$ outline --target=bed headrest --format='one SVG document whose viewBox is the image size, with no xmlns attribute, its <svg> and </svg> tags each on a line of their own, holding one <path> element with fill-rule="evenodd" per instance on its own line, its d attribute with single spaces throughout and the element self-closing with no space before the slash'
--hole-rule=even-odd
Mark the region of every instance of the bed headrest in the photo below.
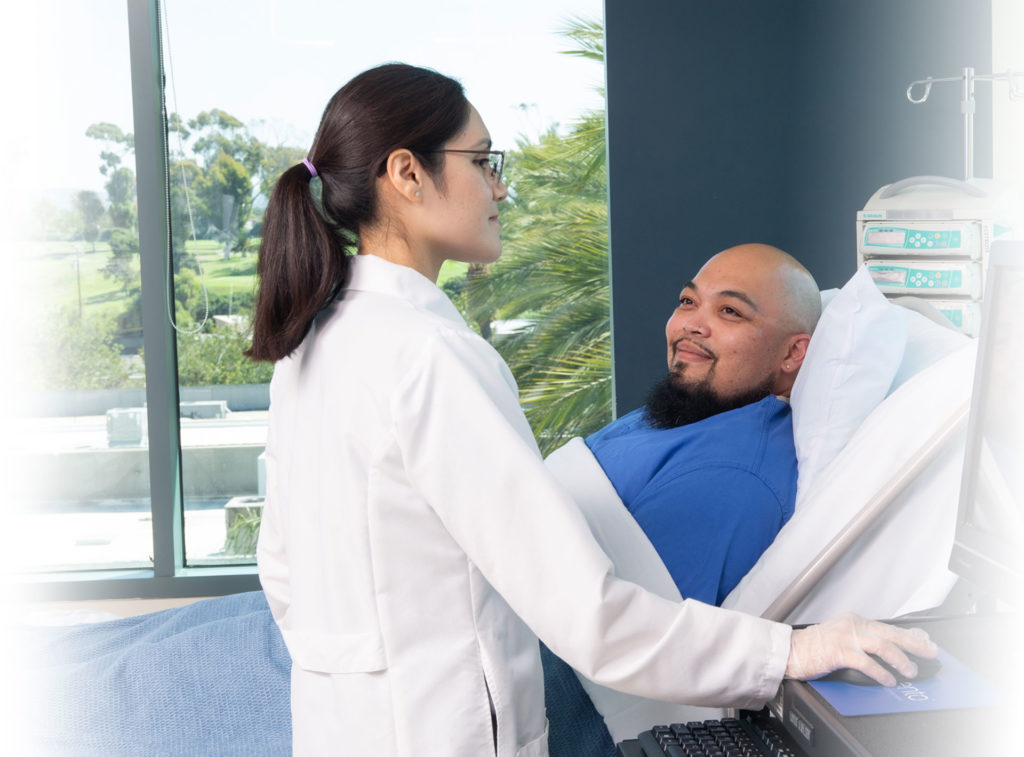
<svg viewBox="0 0 1024 757">
<path fill-rule="evenodd" d="M 965 343 L 969 338 L 920 313 L 887 300 L 872 280 L 866 267 L 862 267 L 838 292 L 832 289 L 822 293 L 824 310 L 810 342 L 805 360 L 793 388 L 792 399 L 794 435 L 798 464 L 798 488 L 810 487 L 821 472 L 844 447 L 862 422 L 882 400 L 912 376 Z"/>
</svg>

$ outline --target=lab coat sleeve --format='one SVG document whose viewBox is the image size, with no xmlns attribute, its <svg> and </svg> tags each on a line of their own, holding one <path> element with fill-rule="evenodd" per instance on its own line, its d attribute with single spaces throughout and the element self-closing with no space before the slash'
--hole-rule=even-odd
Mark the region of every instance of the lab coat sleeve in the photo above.
<svg viewBox="0 0 1024 757">
<path fill-rule="evenodd" d="M 615 577 L 610 561 L 595 542 L 579 509 L 545 468 L 519 404 L 513 378 L 498 354 L 474 334 L 445 330 L 426 341 L 417 364 L 409 366 L 408 380 L 394 398 L 396 434 L 410 481 L 426 499 L 454 539 L 511 607 L 553 651 L 594 681 L 630 693 L 672 702 L 758 708 L 775 693 L 784 672 L 789 646 L 790 627 L 691 601 L 672 603 Z"/>
</svg>

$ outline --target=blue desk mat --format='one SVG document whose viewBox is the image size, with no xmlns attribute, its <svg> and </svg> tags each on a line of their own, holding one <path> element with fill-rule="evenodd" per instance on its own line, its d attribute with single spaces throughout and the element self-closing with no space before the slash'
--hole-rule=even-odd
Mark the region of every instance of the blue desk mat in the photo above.
<svg viewBox="0 0 1024 757">
<path fill-rule="evenodd" d="M 843 716 L 854 716 L 888 714 L 997 706 L 1008 702 L 1007 697 L 995 686 L 947 652 L 940 650 L 938 658 L 943 667 L 931 678 L 916 682 L 901 682 L 892 688 L 881 686 L 863 686 L 840 681 L 818 680 L 807 682 Z"/>
</svg>

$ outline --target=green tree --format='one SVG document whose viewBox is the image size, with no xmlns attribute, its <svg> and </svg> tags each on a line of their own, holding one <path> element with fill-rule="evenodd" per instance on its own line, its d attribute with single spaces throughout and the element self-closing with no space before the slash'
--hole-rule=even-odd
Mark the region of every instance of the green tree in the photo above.
<svg viewBox="0 0 1024 757">
<path fill-rule="evenodd" d="M 582 116 L 563 137 L 552 130 L 533 144 L 521 142 L 509 158 L 507 171 L 510 195 L 502 211 L 503 255 L 487 274 L 467 282 L 465 304 L 468 320 L 478 323 L 492 319 L 523 319 L 535 325 L 516 334 L 493 336 L 493 342 L 513 370 L 520 388 L 520 399 L 543 452 L 549 452 L 573 436 L 589 434 L 612 419 L 608 254 L 604 114 L 598 111 Z M 576 44 L 569 54 L 603 60 L 601 25 L 574 20 L 563 33 Z"/>
<path fill-rule="evenodd" d="M 79 215 L 80 225 L 80 233 L 83 240 L 91 243 L 93 253 L 96 249 L 95 243 L 99 236 L 100 230 L 100 223 L 105 211 L 103 204 L 96 192 L 85 190 L 81 190 L 74 195 L 74 204 Z"/>
<path fill-rule="evenodd" d="M 224 244 L 224 256 L 239 250 L 244 254 L 255 247 L 252 237 L 259 234 L 258 219 L 252 219 L 254 200 L 259 196 L 267 197 L 280 174 L 304 156 L 304 149 L 286 145 L 269 145 L 256 138 L 242 121 L 221 109 L 210 109 L 187 120 L 175 112 L 167 118 L 171 149 L 170 174 L 172 233 L 175 273 L 183 266 L 198 270 L 194 256 L 185 253 L 185 242 L 191 238 L 216 238 Z M 134 173 L 122 164 L 123 158 L 134 150 L 134 137 L 113 124 L 103 122 L 90 125 L 86 135 L 103 143 L 100 171 L 106 177 L 112 227 L 135 229 Z"/>
<path fill-rule="evenodd" d="M 224 258 L 228 259 L 232 250 L 236 245 L 240 231 L 248 221 L 252 204 L 253 189 L 251 176 L 245 165 L 227 153 L 220 152 L 194 184 L 195 195 L 203 205 L 215 236 L 224 242 Z"/>
<path fill-rule="evenodd" d="M 196 138 L 192 146 L 194 152 L 203 156 L 207 165 L 211 164 L 220 154 L 228 155 L 255 171 L 259 162 L 260 147 L 258 140 L 251 136 L 242 121 L 220 109 L 214 109 L 200 113 L 187 123 L 189 130 Z"/>
<path fill-rule="evenodd" d="M 117 281 L 121 284 L 123 291 L 127 296 L 133 289 L 139 289 L 139 256 L 140 252 L 137 234 L 127 229 L 121 228 L 115 228 L 110 231 L 109 242 L 112 253 L 103 269 L 104 275 Z"/>
<path fill-rule="evenodd" d="M 133 231 L 137 228 L 137 189 L 135 173 L 130 169 L 122 166 L 111 171 L 105 186 L 108 195 L 110 220 L 113 227 Z"/>
<path fill-rule="evenodd" d="M 270 146 L 263 145 L 261 150 L 259 167 L 260 193 L 264 198 L 269 198 L 274 185 L 285 170 L 299 162 L 306 156 L 306 149 L 284 145 Z"/>
<path fill-rule="evenodd" d="M 104 143 L 104 148 L 100 155 L 101 160 L 100 173 L 108 178 L 105 186 L 108 196 L 111 225 L 116 228 L 134 230 L 136 226 L 137 211 L 136 204 L 136 184 L 134 172 L 129 168 L 121 165 L 124 156 L 134 152 L 134 139 L 132 134 L 125 132 L 115 124 L 100 122 L 89 126 L 86 130 L 86 136 Z"/>
<path fill-rule="evenodd" d="M 106 122 L 100 122 L 89 126 L 86 131 L 86 136 L 103 142 L 105 148 L 100 157 L 103 162 L 100 167 L 101 174 L 106 176 L 120 166 L 123 156 L 134 151 L 134 143 L 133 134 L 125 132 L 117 125 Z"/>
<path fill-rule="evenodd" d="M 275 181 L 282 171 L 305 155 L 302 149 L 285 145 L 270 146 L 257 139 L 241 121 L 223 110 L 214 109 L 202 112 L 187 122 L 175 113 L 169 118 L 169 129 L 177 138 L 176 164 L 172 169 L 172 195 L 180 179 L 181 197 L 175 200 L 174 208 L 191 204 L 191 222 L 203 237 L 213 236 L 223 242 L 225 260 L 234 251 L 241 251 L 244 256 L 253 246 L 249 240 L 258 231 L 251 217 L 256 195 L 268 196 Z M 182 166 L 191 167 L 182 175 Z"/>
<path fill-rule="evenodd" d="M 193 201 L 194 188 L 203 174 L 201 167 L 193 160 L 181 159 L 170 166 L 170 204 L 173 262 L 173 270 L 176 275 L 183 269 L 190 269 L 199 273 L 199 264 L 195 256 L 187 251 L 186 246 L 189 239 L 198 239 L 197 223 L 201 222 L 200 209 Z"/>
<path fill-rule="evenodd" d="M 181 270 L 174 278 L 174 291 L 176 306 L 175 323 L 189 331 L 186 324 L 197 319 L 203 319 L 206 299 L 204 295 L 202 282 L 199 275 L 193 270 L 187 268 Z"/>
<path fill-rule="evenodd" d="M 120 388 L 129 384 L 130 368 L 114 338 L 114 328 L 109 319 L 93 318 L 82 319 L 73 309 L 64 309 L 45 317 L 35 341 L 29 363 L 30 373 L 34 373 L 36 385 L 44 389 L 65 390 Z"/>
<path fill-rule="evenodd" d="M 249 359 L 243 354 L 251 342 L 251 336 L 244 328 L 226 327 L 214 327 L 207 331 L 193 334 L 187 333 L 187 319 L 177 334 L 179 380 L 182 385 L 191 386 L 268 383 L 272 375 L 273 365 L 266 363 L 257 363 Z"/>
</svg>

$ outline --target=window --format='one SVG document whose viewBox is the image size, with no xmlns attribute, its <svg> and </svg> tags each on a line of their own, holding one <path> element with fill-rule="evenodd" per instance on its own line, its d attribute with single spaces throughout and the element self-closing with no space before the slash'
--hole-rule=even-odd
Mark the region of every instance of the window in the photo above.
<svg viewBox="0 0 1024 757">
<path fill-rule="evenodd" d="M 234 4 L 174 2 L 165 6 L 165 63 L 171 83 L 166 94 L 170 121 L 171 215 L 178 328 L 177 334 L 186 556 L 187 565 L 252 562 L 264 488 L 262 453 L 265 441 L 270 366 L 253 364 L 243 357 L 253 297 L 262 212 L 279 173 L 304 158 L 326 101 L 340 85 L 362 70 L 393 59 L 431 66 L 462 79 L 470 99 L 482 113 L 497 147 L 513 150 L 521 134 L 539 154 L 533 159 L 551 158 L 556 133 L 572 133 L 568 121 L 599 105 L 600 64 L 576 61 L 557 52 L 575 43 L 554 33 L 574 11 L 595 17 L 601 6 L 594 2 L 518 6 L 515 13 L 478 4 L 440 15 L 423 4 L 392 2 L 356 9 L 349 5 L 306 2 L 247 4 L 243 15 Z M 501 344 L 508 317 L 474 311 L 466 277 L 486 278 L 484 272 L 449 264 L 439 282 L 485 332 L 498 319 L 496 342 L 515 366 L 511 343 Z M 550 254 L 536 240 L 506 239 L 509 260 L 530 250 Z M 579 83 L 571 87 L 542 84 L 554 69 Z M 587 200 L 605 208 L 604 181 L 595 181 Z M 408 34 L 373 34 L 394 24 L 399 17 Z M 563 151 L 560 169 L 575 180 L 578 166 L 567 161 Z M 517 66 L 497 65 L 512 50 L 519 51 Z M 537 366 L 537 354 L 520 356 L 519 364 Z M 246 61 L 243 79 L 230 61 Z M 522 216 L 512 201 L 505 217 Z M 537 315 L 537 308 L 526 306 L 520 314 Z M 545 149 L 540 135 L 553 128 Z"/>
<path fill-rule="evenodd" d="M 32 159 L 26 170 L 17 172 L 26 187 L 24 206 L 14 217 L 16 271 L 21 290 L 16 323 L 31 326 L 20 330 L 23 390 L 9 433 L 19 439 L 12 469 L 22 478 L 14 506 L 17 516 L 12 557 L 23 570 L 42 571 L 149 567 L 153 553 L 141 296 L 140 255 L 134 155 L 130 145 L 132 108 L 127 16 L 123 2 L 104 0 L 88 6 L 70 3 L 36 8 L 36 21 L 46 24 L 56 55 L 34 47 L 22 63 L 37 74 L 31 88 L 20 91 L 16 97 L 35 100 L 27 106 L 42 117 L 26 120 L 31 126 L 19 148 Z"/>
<path fill-rule="evenodd" d="M 28 39 L 46 40 L 25 59 L 40 74 L 11 99 L 39 117 L 26 132 L 24 174 L 36 179 L 20 211 L 18 279 L 27 283 L 18 310 L 34 324 L 20 348 L 35 372 L 25 390 L 27 414 L 14 420 L 21 448 L 11 467 L 23 472 L 15 563 L 37 597 L 202 595 L 255 587 L 252 523 L 258 523 L 269 370 L 243 360 L 263 205 L 277 173 L 305 155 L 326 100 L 348 77 L 388 59 L 430 66 L 460 78 L 490 128 L 496 146 L 513 152 L 506 260 L 548 254 L 515 191 L 540 198 L 540 172 L 561 161 L 562 199 L 551 192 L 544 208 L 569 207 L 565 193 L 579 192 L 577 211 L 587 213 L 597 238 L 592 265 L 606 269 L 602 64 L 565 50 L 601 57 L 600 0 L 525 1 L 513 9 L 470 2 L 443 14 L 414 2 L 385 2 L 369 7 L 301 1 L 222 2 L 131 0 L 104 0 L 84 6 L 71 0 L 48 0 L 27 11 Z M 445 268 L 441 283 L 468 317 L 516 366 L 537 365 L 516 336 L 546 320 L 543 298 L 491 307 L 482 280 L 500 293 L 503 271 Z M 578 342 L 596 369 L 607 374 L 607 278 L 602 291 L 587 307 L 594 324 Z M 162 72 L 166 74 L 167 133 L 153 105 Z M 527 408 L 544 404 L 544 382 L 525 380 Z M 594 20 L 574 37 L 560 33 L 575 16 Z M 610 410 L 610 389 L 596 399 L 597 425 Z M 541 420 L 541 438 L 556 439 L 560 429 Z M 589 130 L 589 154 L 569 149 Z M 94 314 L 104 314 L 103 328 L 85 329 Z M 49 333 L 45 312 L 62 313 Z M 158 25 L 162 51 L 152 50 Z M 556 377 L 556 363 L 543 368 Z"/>
</svg>

